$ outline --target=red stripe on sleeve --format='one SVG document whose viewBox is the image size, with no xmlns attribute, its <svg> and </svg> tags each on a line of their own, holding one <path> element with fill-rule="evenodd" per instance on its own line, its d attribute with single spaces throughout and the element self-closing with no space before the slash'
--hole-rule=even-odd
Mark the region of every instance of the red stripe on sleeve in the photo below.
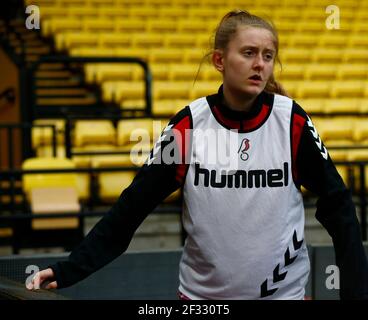
<svg viewBox="0 0 368 320">
<path fill-rule="evenodd" d="M 176 179 L 181 185 L 184 181 L 184 179 L 187 169 L 188 165 L 188 161 L 189 157 L 188 153 L 190 144 L 190 129 L 190 120 L 189 116 L 186 116 L 173 127 L 174 131 L 175 140 L 177 144 L 180 155 L 180 160 L 181 160 L 179 164 L 177 164 L 176 171 Z"/>
<path fill-rule="evenodd" d="M 296 181 L 298 177 L 298 174 L 296 166 L 297 154 L 300 142 L 301 137 L 306 120 L 305 118 L 297 114 L 294 114 L 293 116 L 291 132 L 292 140 L 292 160 L 293 168 L 292 170 L 294 178 L 294 181 Z"/>
</svg>

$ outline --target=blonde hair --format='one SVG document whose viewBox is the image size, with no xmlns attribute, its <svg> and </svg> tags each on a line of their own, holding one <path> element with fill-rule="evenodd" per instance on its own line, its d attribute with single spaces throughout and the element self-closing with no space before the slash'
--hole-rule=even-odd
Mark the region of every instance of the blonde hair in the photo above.
<svg viewBox="0 0 368 320">
<path fill-rule="evenodd" d="M 248 26 L 266 29 L 266 30 L 270 31 L 273 36 L 275 49 L 276 49 L 275 60 L 282 67 L 278 54 L 279 48 L 279 43 L 278 34 L 276 29 L 271 22 L 268 22 L 262 18 L 242 10 L 235 10 L 227 13 L 222 19 L 216 29 L 214 39 L 213 48 L 211 52 L 207 54 L 204 58 L 208 58 L 212 54 L 214 50 L 219 49 L 226 50 L 228 44 L 235 35 L 239 26 Z M 265 87 L 265 91 L 272 93 L 275 93 L 288 96 L 287 92 L 280 83 L 276 81 L 273 72 Z"/>
</svg>

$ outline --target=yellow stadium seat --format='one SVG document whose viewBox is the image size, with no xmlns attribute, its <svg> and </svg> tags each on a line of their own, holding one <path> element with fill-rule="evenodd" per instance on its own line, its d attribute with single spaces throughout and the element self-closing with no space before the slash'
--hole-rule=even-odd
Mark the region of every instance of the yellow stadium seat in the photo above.
<svg viewBox="0 0 368 320">
<path fill-rule="evenodd" d="M 169 79 L 170 69 L 171 71 L 172 65 L 172 64 L 156 63 L 158 64 L 152 64 L 151 66 L 151 70 L 154 82 L 158 80 L 163 80 L 165 81 Z"/>
<path fill-rule="evenodd" d="M 311 50 L 307 50 L 300 48 L 285 48 L 280 51 L 280 54 L 281 60 L 287 63 L 302 63 L 309 62 L 311 58 L 312 54 Z"/>
<path fill-rule="evenodd" d="M 294 33 L 296 28 L 295 22 L 288 20 L 275 20 L 274 23 L 279 33 L 283 35 Z"/>
<path fill-rule="evenodd" d="M 298 83 L 295 81 L 288 80 L 288 81 L 285 80 L 281 82 L 281 83 L 283 87 L 287 92 L 288 96 L 292 98 L 296 98 L 296 91 L 298 87 Z"/>
<path fill-rule="evenodd" d="M 336 76 L 336 71 L 337 65 L 331 64 L 310 64 L 305 67 L 305 79 L 310 80 L 322 80 L 324 79 L 329 80 L 333 80 Z"/>
<path fill-rule="evenodd" d="M 350 80 L 352 79 L 357 80 L 363 80 L 367 79 L 368 75 L 368 65 L 362 64 L 343 64 L 338 66 L 337 67 L 337 79 Z"/>
<path fill-rule="evenodd" d="M 340 98 L 338 99 L 326 99 L 325 104 L 325 113 L 329 114 L 328 113 L 332 114 L 337 112 L 359 112 L 359 108 L 358 99 L 352 98 L 351 99 L 345 98 Z"/>
<path fill-rule="evenodd" d="M 114 21 L 115 27 L 117 32 L 142 32 L 147 31 L 146 28 L 146 24 L 142 22 L 142 19 L 135 18 L 133 17 L 134 18 L 116 20 Z"/>
<path fill-rule="evenodd" d="M 209 64 L 204 61 L 201 66 L 200 71 L 199 69 L 198 79 L 206 81 L 222 81 L 222 74 L 217 70 L 215 68 L 212 64 Z M 199 65 L 196 67 L 199 68 Z"/>
<path fill-rule="evenodd" d="M 368 49 L 364 48 L 346 48 L 342 53 L 342 61 L 346 63 L 368 63 Z"/>
<path fill-rule="evenodd" d="M 196 34 L 197 33 L 203 33 L 205 32 L 210 31 L 216 27 L 212 23 L 209 28 L 208 23 L 203 23 L 203 21 L 198 19 L 193 19 L 185 20 L 187 19 L 183 20 L 180 20 L 176 22 L 178 27 L 178 32 L 185 33 L 192 33 Z"/>
<path fill-rule="evenodd" d="M 281 6 L 277 8 L 275 8 L 274 13 L 274 17 L 273 19 L 277 27 L 278 24 L 276 23 L 279 21 L 298 21 L 298 20 L 300 17 L 300 11 L 296 8 L 292 6 L 284 7 L 285 6 Z"/>
<path fill-rule="evenodd" d="M 300 33 L 308 33 L 317 34 L 322 32 L 325 31 L 326 27 L 324 23 L 322 23 L 319 21 L 311 21 L 301 20 L 295 27 L 295 21 L 294 24 L 294 28 L 290 30 L 290 32 L 294 32 L 296 31 Z"/>
<path fill-rule="evenodd" d="M 149 50 L 142 48 L 130 48 L 132 47 L 127 48 L 123 48 L 117 47 L 114 51 L 117 56 L 124 57 L 136 57 L 144 60 L 148 60 L 149 56 Z"/>
<path fill-rule="evenodd" d="M 366 49 L 368 45 L 368 39 L 360 34 L 351 34 L 348 39 L 347 43 L 346 44 L 351 47 L 354 48 L 361 48 Z"/>
<path fill-rule="evenodd" d="M 181 62 L 184 60 L 183 57 L 183 50 L 176 48 L 151 48 L 149 52 L 149 59 L 151 63 L 166 63 Z"/>
<path fill-rule="evenodd" d="M 110 19 L 104 19 L 98 18 L 100 19 L 87 19 L 83 21 L 83 31 L 88 32 L 114 32 L 116 27 L 115 23 L 116 22 Z"/>
<path fill-rule="evenodd" d="M 332 31 L 325 33 L 319 35 L 319 44 L 321 47 L 330 48 L 341 48 L 346 46 L 347 40 L 347 36 L 344 34 L 338 33 L 334 33 L 334 29 Z M 324 24 L 320 23 L 321 26 L 325 27 Z"/>
<path fill-rule="evenodd" d="M 44 36 L 48 37 L 54 34 L 62 31 L 63 32 L 74 32 L 81 31 L 83 26 L 82 22 L 80 19 L 72 18 L 64 18 L 62 19 L 54 17 L 51 19 L 47 19 L 43 21 L 41 31 Z"/>
<path fill-rule="evenodd" d="M 41 145 L 36 148 L 36 157 L 40 157 L 38 158 L 45 157 L 53 157 L 53 147 L 50 145 Z M 65 147 L 64 145 L 58 145 L 56 148 L 56 157 L 63 158 L 67 157 L 66 156 Z"/>
<path fill-rule="evenodd" d="M 193 6 L 188 9 L 188 17 L 192 18 L 201 19 L 217 19 L 219 14 L 218 10 L 216 8 L 206 7 L 201 7 Z"/>
<path fill-rule="evenodd" d="M 317 37 L 313 34 L 294 34 L 289 37 L 289 42 L 291 46 L 301 48 L 310 48 L 317 47 L 318 43 L 318 37 Z"/>
<path fill-rule="evenodd" d="M 368 113 L 368 99 L 359 99 L 358 102 L 359 107 L 359 111 L 362 113 Z"/>
<path fill-rule="evenodd" d="M 219 86 L 220 88 L 221 82 L 219 81 L 209 81 L 211 82 L 204 81 L 198 81 L 191 87 L 190 92 L 190 99 L 192 100 L 209 95 L 217 93 Z"/>
<path fill-rule="evenodd" d="M 114 101 L 112 102 L 120 103 L 124 100 L 140 99 L 144 98 L 145 87 L 143 81 L 133 81 L 135 82 L 127 81 L 105 81 L 102 85 L 102 92 L 104 101 Z M 154 87 L 157 85 L 155 83 Z"/>
<path fill-rule="evenodd" d="M 167 100 L 162 100 L 156 101 L 153 105 L 153 114 L 156 115 L 166 115 L 173 116 L 182 109 L 186 106 L 187 106 L 190 101 L 189 100 L 171 99 Z"/>
<path fill-rule="evenodd" d="M 318 130 L 323 140 L 328 144 L 327 140 L 353 140 L 353 134 L 354 118 L 348 117 L 343 117 L 339 118 L 327 119 L 323 121 L 323 126 Z M 321 126 L 322 122 L 319 125 Z"/>
<path fill-rule="evenodd" d="M 108 202 L 112 201 L 116 201 L 116 200 L 125 188 L 126 188 L 130 185 L 134 178 L 136 173 L 133 171 L 125 171 L 123 172 L 106 172 L 98 174 L 99 197 L 104 201 Z M 144 199 L 141 200 L 144 201 Z"/>
<path fill-rule="evenodd" d="M 325 107 L 325 100 L 323 99 L 297 99 L 296 103 L 297 102 L 307 113 L 321 113 L 324 111 Z"/>
<path fill-rule="evenodd" d="M 179 6 L 165 6 L 158 9 L 155 9 L 159 12 L 158 13 L 161 18 L 169 18 L 173 20 L 176 20 L 185 18 L 187 15 L 187 11 L 185 10 L 183 10 L 183 8 Z"/>
<path fill-rule="evenodd" d="M 108 48 L 85 47 L 80 47 L 78 48 L 72 48 L 69 52 L 71 56 L 83 56 L 87 57 L 94 56 L 104 56 L 106 57 L 118 55 L 119 54 L 116 54 L 114 49 Z"/>
<path fill-rule="evenodd" d="M 127 19 L 131 19 L 130 14 L 126 7 L 120 6 L 101 6 L 97 8 L 95 8 L 95 10 L 99 17 L 109 18 L 114 19 L 123 19 L 121 20 Z M 133 18 L 137 18 L 134 15 Z"/>
<path fill-rule="evenodd" d="M 187 49 L 183 48 L 185 49 L 183 51 L 182 49 L 183 59 L 182 61 L 186 63 L 197 63 L 199 64 L 200 62 L 207 53 L 202 49 L 193 48 Z"/>
<path fill-rule="evenodd" d="M 99 39 L 95 34 L 91 33 L 81 33 L 83 32 L 77 33 L 65 33 L 67 32 L 63 33 L 56 34 L 55 38 L 56 42 L 56 48 L 59 50 L 67 49 L 71 49 L 77 47 L 85 46 L 94 47 L 98 46 L 99 40 Z"/>
<path fill-rule="evenodd" d="M 131 7 L 127 10 L 129 14 L 129 17 L 136 18 L 149 19 L 156 18 L 159 16 L 159 12 L 152 6 L 148 6 L 150 5 L 146 6 L 143 6 Z"/>
<path fill-rule="evenodd" d="M 355 120 L 354 129 L 354 140 L 359 142 L 368 138 L 368 118 L 364 117 L 365 118 L 359 118 Z"/>
<path fill-rule="evenodd" d="M 366 82 L 360 81 L 356 81 L 353 80 L 349 81 L 333 81 L 331 84 L 331 97 L 335 98 L 338 97 L 362 97 L 364 93 L 365 83 Z"/>
<path fill-rule="evenodd" d="M 120 104 L 121 109 L 129 109 L 133 108 L 138 109 L 142 109 L 145 107 L 146 103 L 144 99 L 125 99 L 127 100 L 123 100 Z"/>
<path fill-rule="evenodd" d="M 136 38 L 135 37 L 128 33 L 102 33 L 104 34 L 100 34 L 96 37 L 95 33 L 93 36 L 99 39 L 99 46 L 102 47 L 119 47 L 119 46 L 123 47 L 130 46 L 132 43 L 132 39 Z"/>
<path fill-rule="evenodd" d="M 115 129 L 111 121 L 107 120 L 79 120 L 75 122 L 74 137 L 74 145 L 78 147 L 83 146 L 89 144 L 105 144 L 109 143 L 114 144 L 116 140 L 116 134 Z"/>
<path fill-rule="evenodd" d="M 155 132 L 155 139 L 160 135 L 163 128 L 162 123 L 152 119 L 144 118 L 142 119 L 129 119 L 119 121 L 117 127 L 117 144 L 120 146 L 128 145 L 137 142 L 137 137 L 140 136 L 147 142 L 155 140 L 153 136 Z"/>
<path fill-rule="evenodd" d="M 148 32 L 157 33 L 164 33 L 171 32 L 169 33 L 176 32 L 177 28 L 177 22 L 174 20 L 160 19 L 156 19 L 158 20 L 151 20 L 147 21 L 146 26 Z"/>
<path fill-rule="evenodd" d="M 352 28 L 354 33 L 356 34 L 361 33 L 368 32 L 368 24 L 367 22 L 363 20 L 358 20 L 357 18 L 357 20 L 353 22 L 353 26 Z"/>
<path fill-rule="evenodd" d="M 175 80 L 173 81 L 179 80 L 177 81 L 184 80 L 194 80 L 196 73 L 198 69 L 198 65 L 196 64 L 171 64 L 169 67 L 168 80 Z"/>
<path fill-rule="evenodd" d="M 288 80 L 295 79 L 299 80 L 303 79 L 305 72 L 305 66 L 301 64 L 285 64 L 287 65 L 283 66 L 282 70 L 278 72 L 276 78 L 278 78 L 281 80 Z"/>
<path fill-rule="evenodd" d="M 95 18 L 97 17 L 99 12 L 95 8 L 87 6 L 84 4 L 80 5 L 77 5 L 69 6 L 66 11 L 67 15 L 70 16 L 77 17 L 81 18 L 81 17 L 85 18 L 89 17 L 90 18 Z M 60 15 L 60 11 L 58 15 L 56 15 L 56 16 Z"/>
<path fill-rule="evenodd" d="M 297 98 L 321 98 L 328 97 L 330 93 L 330 86 L 328 82 L 324 81 L 303 81 L 298 83 L 295 94 Z"/>
<path fill-rule="evenodd" d="M 133 35 L 135 36 L 129 35 L 132 39 L 132 46 L 134 47 L 141 48 L 162 47 L 164 44 L 164 37 L 159 33 L 141 33 L 137 34 Z"/>
<path fill-rule="evenodd" d="M 189 97 L 189 91 L 191 87 L 192 84 L 186 81 L 178 81 L 174 82 L 168 81 L 159 81 L 154 84 L 153 91 L 153 95 L 155 100 L 166 99 L 188 99 Z"/>
<path fill-rule="evenodd" d="M 312 50 L 311 51 L 311 59 L 313 62 L 322 63 L 320 62 L 327 63 L 340 63 L 342 60 L 343 54 L 342 56 L 341 50 L 337 50 L 334 48 L 318 48 L 318 47 Z"/>
<path fill-rule="evenodd" d="M 328 151 L 328 152 L 333 162 L 334 161 L 347 161 L 348 157 L 348 155 L 349 151 L 342 149 L 332 149 Z"/>
<path fill-rule="evenodd" d="M 52 144 L 53 135 L 53 131 L 51 127 L 32 127 L 32 148 L 36 148 L 40 146 Z M 63 143 L 64 139 L 64 132 L 65 122 L 64 120 L 46 119 L 39 119 L 34 121 L 33 120 L 33 125 L 53 125 L 56 131 L 55 134 L 56 134 L 55 138 L 56 143 Z"/>
<path fill-rule="evenodd" d="M 80 212 L 80 207 L 77 190 L 77 182 L 75 173 L 42 173 L 38 174 L 24 174 L 22 179 L 23 183 L 23 189 L 30 203 L 32 212 L 39 214 L 45 213 Z M 71 160 L 63 158 L 29 158 L 22 163 L 22 170 L 58 169 L 74 169 L 75 165 Z M 32 229 L 54 229 L 77 228 L 79 224 L 78 218 L 70 218 L 42 219 L 32 219 Z"/>
<path fill-rule="evenodd" d="M 185 48 L 196 47 L 197 43 L 197 37 L 196 37 L 191 34 L 187 34 L 178 33 L 174 34 L 168 34 L 164 35 L 165 41 L 164 45 L 170 48 Z"/>
</svg>

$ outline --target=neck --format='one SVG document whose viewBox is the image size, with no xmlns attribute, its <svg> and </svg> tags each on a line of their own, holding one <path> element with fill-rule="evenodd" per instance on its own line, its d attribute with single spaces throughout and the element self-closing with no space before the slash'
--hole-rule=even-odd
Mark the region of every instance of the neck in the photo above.
<svg viewBox="0 0 368 320">
<path fill-rule="evenodd" d="M 249 112 L 251 109 L 253 104 L 257 97 L 257 96 L 240 95 L 236 96 L 230 92 L 230 91 L 224 84 L 223 90 L 224 100 L 225 103 L 231 110 L 245 112 Z"/>
</svg>

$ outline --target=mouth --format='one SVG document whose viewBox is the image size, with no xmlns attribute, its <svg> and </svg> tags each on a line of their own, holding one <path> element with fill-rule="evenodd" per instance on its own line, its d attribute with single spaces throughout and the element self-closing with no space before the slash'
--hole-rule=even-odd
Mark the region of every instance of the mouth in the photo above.
<svg viewBox="0 0 368 320">
<path fill-rule="evenodd" d="M 262 81 L 262 77 L 259 75 L 256 74 L 252 76 L 247 79 L 258 81 Z"/>
</svg>

